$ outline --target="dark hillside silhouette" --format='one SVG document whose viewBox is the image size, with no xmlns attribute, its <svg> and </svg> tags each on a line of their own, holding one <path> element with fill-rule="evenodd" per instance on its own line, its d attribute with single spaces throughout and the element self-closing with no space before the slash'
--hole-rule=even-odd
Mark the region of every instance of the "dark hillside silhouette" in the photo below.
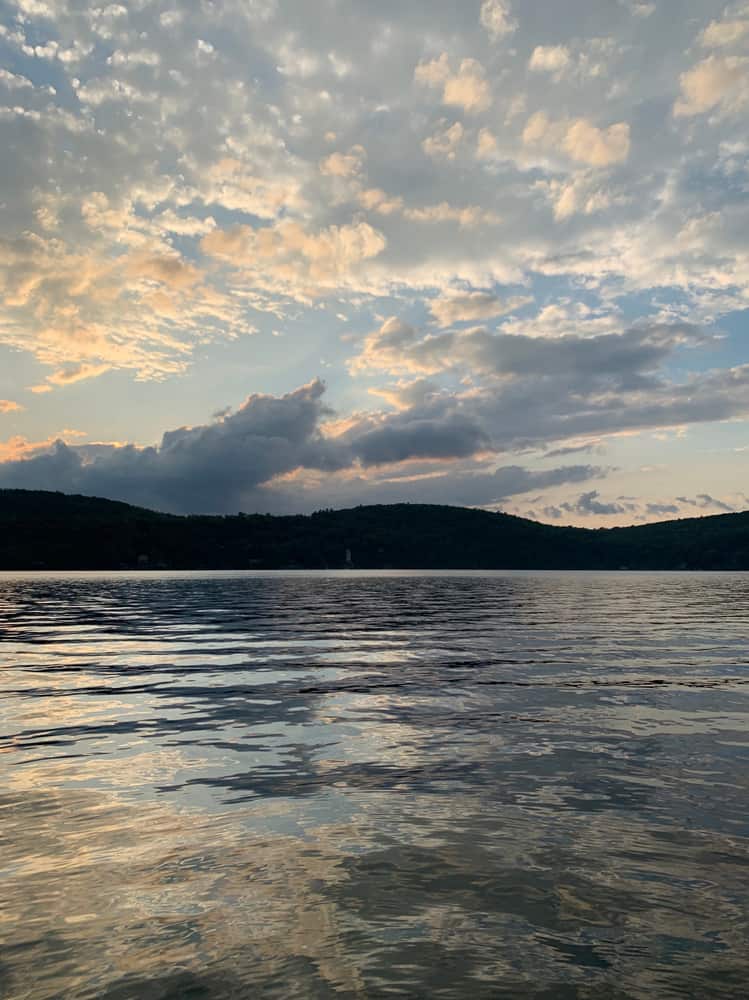
<svg viewBox="0 0 749 1000">
<path fill-rule="evenodd" d="M 118 569 L 141 568 L 198 569 L 295 568 L 344 568 L 349 550 L 355 568 L 640 569 L 749 570 L 749 512 L 711 516 L 614 529 L 590 529 L 550 526 L 510 515 L 456 507 L 410 504 L 362 506 L 346 510 L 324 510 L 308 516 L 235 515 L 231 516 L 179 516 L 160 513 L 109 500 L 42 491 L 0 490 L 0 569 Z"/>
</svg>

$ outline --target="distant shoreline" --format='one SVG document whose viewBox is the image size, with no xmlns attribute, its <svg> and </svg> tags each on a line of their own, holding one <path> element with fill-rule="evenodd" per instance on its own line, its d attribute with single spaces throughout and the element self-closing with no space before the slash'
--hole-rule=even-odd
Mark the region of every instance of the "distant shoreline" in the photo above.
<svg viewBox="0 0 749 1000">
<path fill-rule="evenodd" d="M 349 571 L 338 569 L 286 569 L 282 568 L 264 569 L 211 569 L 202 568 L 156 569 L 127 568 L 123 569 L 90 568 L 78 569 L 0 569 L 0 579 L 25 578 L 94 577 L 111 578 L 177 578 L 182 577 L 267 578 L 277 576 L 366 579 L 385 578 L 451 578 L 488 576 L 526 577 L 549 576 L 649 576 L 740 575 L 749 574 L 749 569 L 629 569 L 625 570 L 603 569 L 492 569 L 470 568 L 453 569 L 417 568 L 384 569 L 372 568 Z"/>
<path fill-rule="evenodd" d="M 32 572 L 275 571 L 504 571 L 749 571 L 749 512 L 708 516 L 621 528 L 593 529 L 553 526 L 506 514 L 468 508 L 412 504 L 377 505 L 291 516 L 244 514 L 217 516 L 163 514 L 112 500 L 41 491 L 0 490 L 0 571 Z"/>
</svg>

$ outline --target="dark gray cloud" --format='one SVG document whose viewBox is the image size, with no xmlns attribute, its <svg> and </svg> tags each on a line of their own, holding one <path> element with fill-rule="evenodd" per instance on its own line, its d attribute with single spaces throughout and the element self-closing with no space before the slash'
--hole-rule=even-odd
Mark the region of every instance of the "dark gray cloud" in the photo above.
<svg viewBox="0 0 749 1000">
<path fill-rule="evenodd" d="M 451 391 L 420 382 L 418 393 L 401 386 L 398 411 L 364 414 L 337 438 L 325 435 L 322 424 L 331 413 L 324 400 L 325 387 L 319 379 L 283 396 L 252 395 L 236 410 L 206 424 L 167 431 L 157 447 L 70 446 L 60 443 L 47 453 L 0 464 L 0 486 L 51 489 L 113 497 L 156 508 L 175 511 L 298 510 L 347 503 L 413 499 L 481 505 L 501 503 L 507 496 L 601 476 L 603 471 L 587 464 L 533 473 L 525 486 L 518 466 L 509 465 L 511 480 L 464 468 L 461 464 L 492 454 L 511 453 L 580 438 L 597 439 L 607 434 L 723 420 L 749 412 L 749 366 L 699 375 L 679 384 L 661 380 L 645 389 L 600 383 L 572 370 L 499 379 L 481 387 Z M 606 516 L 635 510 L 621 500 L 605 503 L 594 491 L 582 495 L 573 505 L 558 505 L 561 515 Z M 292 487 L 274 480 L 300 469 L 327 475 L 320 488 L 297 479 Z M 729 510 L 733 509 L 703 493 L 693 501 L 680 500 L 702 509 Z M 670 327 L 653 335 L 655 339 L 677 336 Z M 399 468 L 411 474 L 409 483 Z M 427 470 L 413 467 L 427 462 Z M 555 454 L 571 453 L 562 447 Z"/>
<path fill-rule="evenodd" d="M 600 494 L 597 490 L 582 493 L 574 503 L 565 503 L 560 505 L 563 510 L 569 513 L 574 513 L 586 516 L 604 516 L 625 513 L 631 506 L 616 501 L 612 502 L 604 502 L 599 499 Z"/>
<path fill-rule="evenodd" d="M 449 413 L 444 416 L 422 418 L 409 416 L 391 418 L 382 426 L 357 436 L 352 443 L 353 450 L 365 466 L 398 462 L 413 458 L 424 459 L 443 459 L 468 457 L 491 445 L 489 434 L 467 415 Z"/>
<path fill-rule="evenodd" d="M 560 447 L 548 451 L 544 454 L 543 458 L 554 458 L 566 456 L 572 454 L 588 453 L 597 450 L 601 450 L 601 445 L 596 442 Z"/>
<path fill-rule="evenodd" d="M 408 428 L 427 422 L 447 421 L 464 430 L 471 423 L 476 442 L 485 438 L 488 449 L 500 452 L 547 446 L 555 442 L 585 438 L 598 439 L 608 434 L 722 421 L 747 415 L 749 411 L 749 365 L 697 375 L 680 383 L 660 378 L 640 379 L 638 372 L 630 371 L 625 379 L 591 378 L 588 373 L 569 370 L 554 371 L 550 364 L 548 374 L 531 373 L 507 379 L 500 379 L 464 392 L 437 392 L 421 396 L 407 409 L 375 420 L 371 417 L 362 418 L 348 433 L 351 441 L 375 429 L 397 428 L 403 440 L 408 436 Z"/>
<path fill-rule="evenodd" d="M 320 422 L 331 414 L 324 402 L 324 384 L 318 380 L 280 397 L 253 394 L 240 408 L 208 424 L 166 431 L 157 447 L 86 445 L 75 447 L 58 441 L 51 450 L 28 458 L 0 463 L 0 487 L 59 490 L 108 497 L 165 510 L 181 512 L 231 512 L 239 510 L 305 511 L 335 504 L 412 500 L 459 503 L 469 505 L 496 504 L 513 495 L 563 483 L 582 482 L 606 473 L 595 466 L 572 466 L 534 472 L 513 464 L 490 473 L 455 468 L 455 459 L 468 459 L 488 446 L 488 434 L 466 414 L 445 412 L 428 418 L 404 414 L 362 423 L 355 432 L 334 439 L 323 435 Z M 384 480 L 382 470 L 409 460 L 454 460 L 427 477 L 402 475 Z M 328 474 L 321 485 L 273 481 L 299 468 Z M 378 466 L 379 477 L 350 475 L 352 470 Z M 348 476 L 336 479 L 331 474 L 348 469 Z"/>
<path fill-rule="evenodd" d="M 658 516 L 662 515 L 664 516 L 673 514 L 677 514 L 681 511 L 679 505 L 674 503 L 647 503 L 645 509 L 647 513 Z"/>
<path fill-rule="evenodd" d="M 513 333 L 492 332 L 482 327 L 464 331 L 422 335 L 414 328 L 392 317 L 366 339 L 361 353 L 354 363 L 354 369 L 367 368 L 394 371 L 436 372 L 457 369 L 466 369 L 486 376 L 572 379 L 579 388 L 607 385 L 627 392 L 649 390 L 661 384 L 654 374 L 679 345 L 706 345 L 714 338 L 699 327 L 688 323 L 652 323 L 631 328 L 621 333 L 609 333 L 592 336 L 569 335 L 553 337 L 542 337 Z"/>
<path fill-rule="evenodd" d="M 243 496 L 259 484 L 299 467 L 332 471 L 351 463 L 350 450 L 322 436 L 318 424 L 330 412 L 323 402 L 324 384 L 317 380 L 283 396 L 252 395 L 237 411 L 209 424 L 165 432 L 159 447 L 96 448 L 93 453 L 58 442 L 50 453 L 0 464 L 0 486 L 59 490 L 111 497 L 162 509 L 185 511 L 217 511 L 236 510 Z"/>
<path fill-rule="evenodd" d="M 700 511 L 710 513 L 722 512 L 731 513 L 737 511 L 736 507 L 724 501 L 706 494 L 699 494 L 694 498 L 683 496 L 670 500 L 647 502 L 635 497 L 620 496 L 610 501 L 601 499 L 599 491 L 589 491 L 582 494 L 575 500 L 545 506 L 541 511 L 542 518 L 555 520 L 585 517 L 614 516 L 627 513 L 633 521 L 642 522 L 675 517 L 695 517 L 695 507 Z M 533 512 L 525 511 L 526 516 L 533 516 Z"/>
<path fill-rule="evenodd" d="M 683 496 L 677 497 L 678 501 L 685 505 L 702 509 L 711 509 L 729 513 L 735 512 L 736 508 L 706 493 L 702 493 L 693 498 Z"/>
</svg>

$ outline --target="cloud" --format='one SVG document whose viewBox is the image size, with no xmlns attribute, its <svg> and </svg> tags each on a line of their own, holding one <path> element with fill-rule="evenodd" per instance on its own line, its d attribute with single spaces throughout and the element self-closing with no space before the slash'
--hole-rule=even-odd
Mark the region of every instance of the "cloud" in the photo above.
<svg viewBox="0 0 749 1000">
<path fill-rule="evenodd" d="M 491 292 L 473 291 L 471 292 L 452 292 L 430 303 L 430 311 L 439 326 L 445 327 L 462 322 L 472 322 L 488 319 L 521 308 L 533 300 L 526 296 L 517 296 L 504 300 Z"/>
<path fill-rule="evenodd" d="M 476 59 L 464 59 L 461 63 L 458 73 L 449 77 L 445 82 L 443 93 L 443 101 L 446 105 L 459 107 L 468 113 L 474 114 L 487 110 L 491 105 L 493 99 L 483 66 Z"/>
<path fill-rule="evenodd" d="M 9 400 L 0 399 L 0 414 L 7 414 L 13 412 L 19 412 L 24 409 L 19 403 Z"/>
<path fill-rule="evenodd" d="M 680 76 L 681 96 L 675 103 L 673 111 L 676 117 L 695 116 L 717 109 L 725 113 L 735 113 L 744 108 L 749 101 L 749 58 L 736 56 L 711 56 Z"/>
<path fill-rule="evenodd" d="M 177 256 L 136 255 L 131 260 L 128 266 L 128 271 L 131 275 L 163 284 L 175 290 L 182 290 L 195 284 L 200 280 L 201 275 L 198 269 L 192 265 L 186 263 Z"/>
<path fill-rule="evenodd" d="M 377 256 L 385 249 L 386 241 L 384 235 L 366 222 L 340 226 L 332 225 L 320 231 L 310 232 L 296 222 L 284 220 L 273 226 L 258 228 L 242 225 L 226 230 L 216 229 L 202 238 L 201 245 L 204 252 L 221 260 L 231 267 L 239 269 L 252 278 L 256 288 L 283 293 L 295 298 L 309 299 L 354 281 L 357 268 L 363 262 Z"/>
<path fill-rule="evenodd" d="M 165 432 L 158 447 L 141 448 L 131 445 L 103 450 L 88 461 L 83 450 L 58 442 L 52 451 L 0 465 L 0 484 L 5 487 L 53 489 L 119 498 L 168 510 L 236 510 L 246 492 L 278 475 L 300 467 L 334 469 L 350 461 L 347 451 L 324 439 L 318 426 L 328 411 L 323 401 L 324 386 L 317 380 L 283 397 L 253 395 L 235 412 L 209 424 Z"/>
<path fill-rule="evenodd" d="M 362 207 L 370 211 L 374 211 L 386 216 L 394 213 L 398 213 L 402 211 L 404 204 L 403 199 L 398 196 L 393 198 L 380 189 L 373 188 L 362 191 L 359 195 L 359 201 Z"/>
<path fill-rule="evenodd" d="M 512 34 L 517 29 L 517 24 L 511 16 L 511 6 L 508 0 L 484 0 L 480 9 L 480 23 L 486 30 L 491 40 L 496 42 L 508 35 Z"/>
<path fill-rule="evenodd" d="M 361 173 L 366 153 L 362 146 L 354 146 L 346 153 L 334 152 L 321 161 L 320 168 L 321 173 L 330 176 L 341 178 L 351 178 Z"/>
<path fill-rule="evenodd" d="M 733 505 L 729 504 L 706 493 L 702 493 L 693 498 L 682 496 L 676 498 L 680 503 L 690 507 L 695 507 L 701 510 L 715 510 L 725 513 L 731 513 L 735 512 L 737 508 Z"/>
<path fill-rule="evenodd" d="M 316 5 L 297 1 L 181 5 L 102 5 L 33 0 L 0 28 L 7 69 L 0 73 L 4 155 L 0 160 L 0 339 L 7 371 L 4 393 L 15 400 L 19 384 L 60 394 L 79 412 L 98 377 L 112 409 L 128 409 L 130 379 L 152 383 L 139 388 L 139 437 L 157 436 L 164 404 L 191 369 L 187 412 L 195 422 L 216 407 L 210 392 L 227 366 L 252 369 L 255 390 L 271 392 L 290 365 L 303 383 L 325 364 L 346 422 L 371 405 L 409 413 L 416 423 L 408 433 L 382 413 L 369 414 L 358 433 L 382 431 L 381 442 L 428 441 L 429 427 L 499 448 L 563 447 L 641 427 L 742 418 L 741 315 L 749 303 L 747 147 L 740 124 L 746 93 L 746 1 L 683 0 L 677 19 L 640 0 L 548 6 L 479 0 L 473 5 L 421 0 L 396 7 L 351 0 L 348 17 L 321 19 Z M 655 331 L 679 323 L 724 333 L 723 350 L 699 350 L 700 338 Z M 334 476 L 380 477 L 393 464 L 363 466 L 347 443 L 349 464 Z M 47 404 L 33 416 L 45 441 L 56 428 Z M 410 332 L 385 329 L 375 316 L 409 319 Z M 422 459 L 458 470 L 472 457 Z M 93 434 L 104 434 L 103 410 L 86 421 Z"/>
<path fill-rule="evenodd" d="M 454 160 L 464 134 L 464 129 L 460 121 L 448 126 L 444 121 L 441 127 L 430 136 L 423 140 L 422 147 L 424 151 L 428 156 L 436 158 L 443 157 L 449 160 Z"/>
<path fill-rule="evenodd" d="M 361 476 L 340 474 L 336 476 L 333 492 L 326 483 L 314 480 L 295 481 L 291 490 L 282 482 L 270 488 L 263 488 L 257 499 L 261 509 L 271 509 L 285 513 L 317 509 L 330 505 L 330 497 L 335 496 L 335 505 L 343 507 L 371 503 L 384 504 L 409 502 L 497 508 L 505 507 L 511 498 L 530 492 L 597 479 L 606 476 L 606 470 L 586 465 L 565 466 L 544 471 L 530 470 L 518 465 L 507 465 L 490 472 L 462 468 L 398 476 L 388 474 Z"/>
<path fill-rule="evenodd" d="M 610 500 L 603 499 L 599 491 L 593 490 L 581 494 L 571 500 L 558 501 L 542 508 L 541 516 L 552 521 L 563 521 L 568 524 L 590 519 L 610 525 L 657 522 L 675 518 L 689 518 L 708 514 L 736 512 L 738 506 L 702 493 L 695 498 L 681 497 L 648 501 L 638 497 L 620 496 Z M 522 511 L 527 517 L 531 512 Z"/>
<path fill-rule="evenodd" d="M 392 317 L 366 337 L 360 354 L 353 361 L 353 367 L 396 372 L 419 372 L 430 374 L 460 368 L 492 375 L 535 375 L 552 376 L 573 375 L 582 383 L 589 379 L 612 378 L 617 385 L 639 389 L 654 385 L 647 374 L 655 371 L 679 344 L 708 342 L 702 331 L 687 324 L 656 324 L 615 334 L 602 334 L 585 337 L 570 335 L 551 338 L 492 332 L 480 327 L 458 332 L 422 335 L 412 326 Z M 451 301 L 449 297 L 436 307 L 451 316 Z M 456 312 L 472 303 L 469 297 L 468 303 L 457 300 Z M 480 305 L 490 308 L 484 299 Z"/>
<path fill-rule="evenodd" d="M 550 45 L 539 45 L 534 48 L 528 61 L 528 69 L 534 73 L 548 73 L 557 83 L 564 78 L 572 79 L 579 84 L 589 79 L 601 78 L 611 74 L 617 60 L 622 54 L 621 48 L 613 37 L 586 38 L 570 47 L 562 44 Z"/>
<path fill-rule="evenodd" d="M 646 18 L 651 16 L 656 11 L 656 4 L 647 0 L 620 0 L 620 2 L 627 2 L 633 15 L 640 18 Z"/>
<path fill-rule="evenodd" d="M 596 166 L 606 166 L 626 160 L 630 150 L 630 132 L 629 125 L 625 123 L 616 123 L 605 129 L 600 129 L 584 118 L 571 122 L 564 138 L 564 149 L 573 160 Z"/>
<path fill-rule="evenodd" d="M 551 46 L 538 46 L 533 50 L 528 64 L 530 69 L 537 72 L 546 72 L 558 77 L 562 75 L 571 64 L 571 57 L 568 47 L 561 45 L 553 45 Z"/>
<path fill-rule="evenodd" d="M 599 499 L 600 492 L 593 490 L 581 494 L 574 503 L 566 503 L 560 504 L 561 509 L 567 512 L 585 516 L 602 516 L 618 514 L 626 512 L 628 508 L 623 504 L 616 502 L 603 502 Z"/>
<path fill-rule="evenodd" d="M 54 386 L 64 386 L 71 385 L 90 378 L 95 378 L 111 369 L 109 365 L 96 365 L 81 363 L 79 364 L 72 364 L 64 366 L 47 376 L 47 382 Z"/>
<path fill-rule="evenodd" d="M 485 159 L 490 157 L 498 150 L 498 143 L 495 135 L 487 128 L 483 128 L 479 131 L 476 149 L 476 155 L 478 159 Z"/>
<path fill-rule="evenodd" d="M 470 457 L 489 447 L 489 438 L 485 431 L 467 416 L 447 413 L 434 417 L 414 417 L 409 414 L 401 420 L 391 419 L 385 420 L 381 426 L 357 435 L 352 442 L 353 451 L 365 466 L 395 463 L 413 459 L 450 459 Z"/>
<path fill-rule="evenodd" d="M 364 471 L 416 462 L 474 458 L 488 443 L 487 433 L 465 414 L 446 411 L 433 415 L 405 413 L 367 418 L 336 437 L 323 435 L 323 423 L 331 412 L 324 402 L 324 385 L 318 380 L 280 397 L 253 394 L 235 412 L 224 412 L 211 423 L 165 432 L 158 446 L 71 446 L 60 441 L 31 444 L 19 439 L 0 464 L 0 488 L 53 489 L 109 497 L 170 511 L 187 512 L 229 512 L 247 508 L 307 510 L 319 505 L 322 494 L 328 503 L 353 499 L 372 502 L 383 495 L 409 497 L 429 495 L 439 478 L 444 502 L 451 494 L 469 503 L 494 503 L 508 495 L 557 483 L 582 481 L 604 473 L 596 467 L 576 466 L 533 472 L 514 465 L 489 473 L 449 468 L 428 475 L 426 492 L 418 485 L 419 476 L 398 482 L 367 478 Z M 288 475 L 300 470 L 325 472 L 324 489 L 306 487 L 304 477 Z"/>
<path fill-rule="evenodd" d="M 558 221 L 564 221 L 578 214 L 589 215 L 603 212 L 617 200 L 620 204 L 623 199 L 613 195 L 609 189 L 598 180 L 596 171 L 584 171 L 567 180 L 562 181 L 554 179 L 538 182 L 539 188 L 545 191 L 553 205 L 554 218 Z"/>
<path fill-rule="evenodd" d="M 549 450 L 544 454 L 544 458 L 560 457 L 564 457 L 571 454 L 577 454 L 585 452 L 590 452 L 599 449 L 600 451 L 600 446 L 598 442 L 585 442 L 585 443 L 566 446 Z"/>
<path fill-rule="evenodd" d="M 436 223 L 455 222 L 463 228 L 472 228 L 482 225 L 497 225 L 502 221 L 500 216 L 479 206 L 454 206 L 444 201 L 438 204 L 419 207 L 403 208 L 403 216 L 411 221 L 423 223 Z"/>
<path fill-rule="evenodd" d="M 646 503 L 646 509 L 647 513 L 652 515 L 665 517 L 669 515 L 674 515 L 679 513 L 680 509 L 679 505 L 672 503 Z"/>
<path fill-rule="evenodd" d="M 714 20 L 705 28 L 700 37 L 701 44 L 707 48 L 718 48 L 731 47 L 741 42 L 749 33 L 749 19 L 729 19 L 727 20 Z"/>
<path fill-rule="evenodd" d="M 630 129 L 628 123 L 620 122 L 601 129 L 586 118 L 556 121 L 550 120 L 544 111 L 534 113 L 528 121 L 523 133 L 523 141 L 528 146 L 551 150 L 560 148 L 574 161 L 597 167 L 603 167 L 626 161 L 630 151 Z"/>
<path fill-rule="evenodd" d="M 697 375 L 683 381 L 671 381 L 659 375 L 659 369 L 680 350 L 711 343 L 709 337 L 688 325 L 670 324 L 631 329 L 623 333 L 583 337 L 568 336 L 551 339 L 490 332 L 481 328 L 425 335 L 400 320 L 390 319 L 366 338 L 358 356 L 352 360 L 353 370 L 376 370 L 433 377 L 449 371 L 455 378 L 467 371 L 478 384 L 453 393 L 433 393 L 407 411 L 409 419 L 439 419 L 447 413 L 469 418 L 486 435 L 488 450 L 507 451 L 620 434 L 627 431 L 676 427 L 746 417 L 749 413 L 749 365 Z M 402 412 L 391 421 L 406 419 Z"/>
<path fill-rule="evenodd" d="M 414 78 L 416 82 L 430 87 L 442 89 L 442 103 L 448 106 L 458 107 L 471 115 L 487 110 L 491 105 L 493 100 L 490 88 L 483 65 L 473 58 L 463 59 L 456 74 L 452 72 L 448 55 L 444 51 L 438 58 L 418 64 L 414 72 Z"/>
</svg>

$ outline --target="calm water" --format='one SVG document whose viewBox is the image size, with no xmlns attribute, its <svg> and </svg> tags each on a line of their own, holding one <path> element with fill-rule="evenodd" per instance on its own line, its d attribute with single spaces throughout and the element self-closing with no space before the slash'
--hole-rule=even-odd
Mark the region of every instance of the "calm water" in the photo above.
<svg viewBox="0 0 749 1000">
<path fill-rule="evenodd" d="M 56 998 L 403 997 L 671 998 L 746 997 L 749 972 L 749 576 L 723 574 L 299 574 L 0 576 L 0 995 L 17 1000 Z"/>
</svg>

